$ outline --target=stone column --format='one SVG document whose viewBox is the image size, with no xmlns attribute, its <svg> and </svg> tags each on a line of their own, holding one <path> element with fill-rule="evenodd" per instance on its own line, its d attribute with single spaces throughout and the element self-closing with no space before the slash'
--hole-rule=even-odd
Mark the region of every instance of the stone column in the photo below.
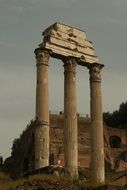
<svg viewBox="0 0 127 190">
<path fill-rule="evenodd" d="M 65 152 L 65 166 L 66 174 L 72 177 L 78 177 L 78 139 L 77 120 L 77 115 L 76 96 L 76 60 L 73 58 L 68 58 L 68 59 L 63 61 L 64 63 L 64 117 L 65 115 L 64 134 Z"/>
<path fill-rule="evenodd" d="M 38 169 L 49 165 L 49 101 L 48 82 L 48 70 L 49 62 L 48 64 L 49 59 L 49 55 L 48 51 L 39 49 L 37 49 L 35 50 L 37 65 L 36 63 L 37 69 L 37 77 L 36 96 L 36 121 L 35 140 L 35 169 Z"/>
<path fill-rule="evenodd" d="M 89 66 L 90 80 L 90 101 L 91 119 L 91 147 L 92 171 L 92 179 L 96 185 L 97 184 L 104 183 L 105 181 L 105 174 L 104 155 L 104 148 L 103 129 L 103 121 L 102 104 L 101 85 L 101 76 L 100 72 L 103 65 L 98 64 L 94 63 Z"/>
</svg>

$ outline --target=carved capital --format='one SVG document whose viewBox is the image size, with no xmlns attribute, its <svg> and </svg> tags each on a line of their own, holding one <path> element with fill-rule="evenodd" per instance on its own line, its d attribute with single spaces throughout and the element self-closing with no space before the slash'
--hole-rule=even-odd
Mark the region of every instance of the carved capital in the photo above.
<svg viewBox="0 0 127 190">
<path fill-rule="evenodd" d="M 39 65 L 44 65 L 48 66 L 49 65 L 48 60 L 49 62 L 49 56 L 50 58 L 49 52 L 46 50 L 38 49 L 36 50 L 35 51 L 36 59 L 37 63 L 37 67 Z"/>
<path fill-rule="evenodd" d="M 63 60 L 64 64 L 65 74 L 67 72 L 71 72 L 76 73 L 76 68 L 77 62 L 75 58 L 70 58 L 72 57 L 68 58 L 65 60 Z"/>
<path fill-rule="evenodd" d="M 95 64 L 91 64 L 88 68 L 89 68 L 90 80 L 92 82 L 101 82 L 101 70 L 103 66 L 100 64 L 93 63 Z"/>
</svg>

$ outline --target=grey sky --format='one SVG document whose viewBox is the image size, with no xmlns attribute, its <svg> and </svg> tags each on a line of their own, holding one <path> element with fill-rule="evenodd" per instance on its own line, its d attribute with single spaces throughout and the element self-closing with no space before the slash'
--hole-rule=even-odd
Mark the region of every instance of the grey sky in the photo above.
<svg viewBox="0 0 127 190">
<path fill-rule="evenodd" d="M 35 65 L 34 50 L 42 40 L 41 32 L 56 21 L 64 23 L 75 27 L 79 27 L 87 32 L 87 36 L 93 43 L 96 51 L 96 55 L 98 55 L 101 63 L 105 65 L 102 74 L 103 102 L 104 111 L 112 111 L 118 108 L 119 104 L 123 101 L 126 101 L 127 93 L 126 83 L 127 79 L 126 71 L 127 71 L 126 57 L 127 53 L 127 20 L 127 0 L 0 0 L 0 86 L 1 90 L 0 99 L 0 153 L 5 157 L 9 156 L 13 140 L 18 137 L 21 132 L 35 115 L 35 73 L 36 69 Z M 63 109 L 63 67 L 61 62 L 51 58 L 50 63 L 50 109 L 52 110 L 59 111 Z M 85 113 L 89 113 L 89 78 L 87 69 L 78 66 L 77 73 L 77 84 L 78 106 L 78 112 Z"/>
</svg>

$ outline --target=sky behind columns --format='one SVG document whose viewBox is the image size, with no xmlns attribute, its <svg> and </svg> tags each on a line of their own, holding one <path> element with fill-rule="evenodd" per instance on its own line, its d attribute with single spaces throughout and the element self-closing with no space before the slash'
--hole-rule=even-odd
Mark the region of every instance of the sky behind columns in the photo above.
<svg viewBox="0 0 127 190">
<path fill-rule="evenodd" d="M 12 143 L 15 138 L 18 138 L 22 131 L 35 115 L 35 100 L 36 72 L 34 50 L 42 41 L 42 37 L 41 34 L 44 29 L 56 22 L 60 22 L 74 27 L 78 27 L 86 31 L 88 39 L 92 41 L 94 45 L 96 54 L 99 56 L 100 62 L 105 65 L 105 67 L 102 72 L 103 111 L 112 111 L 118 108 L 121 102 L 126 101 L 127 93 L 126 83 L 127 79 L 127 65 L 126 61 L 127 49 L 127 0 L 47 0 L 0 0 L 0 87 L 1 91 L 0 96 L 0 154 L 4 156 L 4 158 L 10 155 Z M 59 111 L 63 110 L 63 63 L 54 59 L 50 59 L 49 77 L 50 87 L 50 110 L 55 111 Z M 85 114 L 89 113 L 89 78 L 88 69 L 78 66 L 77 69 L 77 90 L 78 112 Z"/>
</svg>

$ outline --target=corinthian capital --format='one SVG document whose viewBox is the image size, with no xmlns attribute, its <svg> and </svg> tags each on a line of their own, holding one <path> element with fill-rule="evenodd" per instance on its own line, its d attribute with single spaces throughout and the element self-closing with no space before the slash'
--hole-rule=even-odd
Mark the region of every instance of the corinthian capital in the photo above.
<svg viewBox="0 0 127 190">
<path fill-rule="evenodd" d="M 48 67 L 49 56 L 50 58 L 49 52 L 46 50 L 40 49 L 36 49 L 35 52 L 36 57 L 37 65 L 47 65 Z"/>
<path fill-rule="evenodd" d="M 75 73 L 76 72 L 76 68 L 77 62 L 75 58 L 70 57 L 68 58 L 64 60 L 63 59 L 64 64 L 65 72 L 74 72 Z"/>
<path fill-rule="evenodd" d="M 90 81 L 92 82 L 96 81 L 94 82 L 101 82 L 101 70 L 103 66 L 103 65 L 95 63 L 93 64 L 92 64 L 88 67 L 89 69 L 90 77 Z"/>
</svg>

